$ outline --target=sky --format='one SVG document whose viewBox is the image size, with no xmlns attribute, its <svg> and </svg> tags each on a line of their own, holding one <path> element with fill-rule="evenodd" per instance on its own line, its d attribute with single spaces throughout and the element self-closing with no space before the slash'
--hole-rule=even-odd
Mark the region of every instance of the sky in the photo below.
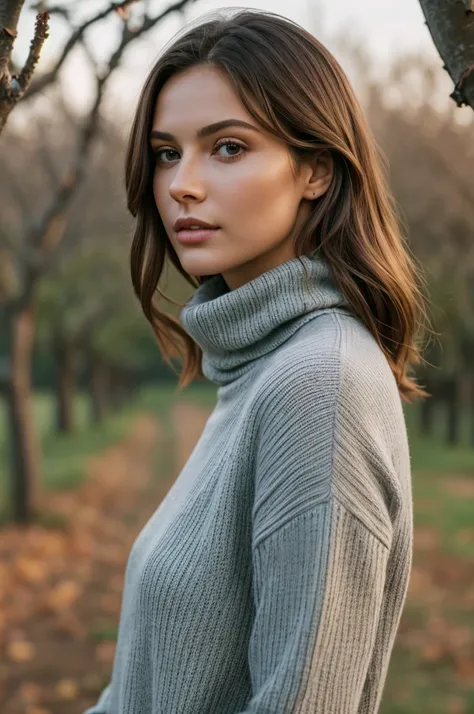
<svg viewBox="0 0 474 714">
<path fill-rule="evenodd" d="M 359 38 L 374 59 L 374 71 L 384 72 L 395 56 L 412 51 L 431 57 L 441 67 L 442 63 L 435 49 L 424 19 L 418 0 L 358 0 L 352 3 L 343 3 L 337 0 L 247 0 L 243 2 L 234 1 L 232 5 L 214 0 L 199 0 L 187 9 L 184 18 L 175 14 L 141 40 L 137 41 L 124 59 L 123 68 L 112 77 L 108 90 L 108 105 L 131 115 L 142 83 L 164 43 L 187 22 L 213 10 L 229 7 L 248 7 L 269 10 L 294 20 L 318 37 L 337 57 L 351 80 L 355 82 L 353 70 L 337 52 L 333 34 L 344 31 L 354 38 Z M 79 110 L 86 106 L 91 96 L 91 81 L 89 69 L 82 51 L 78 50 L 68 60 L 62 75 L 63 92 L 69 103 Z M 108 57 L 117 42 L 121 23 L 115 13 L 90 33 L 90 46 L 98 57 Z M 44 46 L 39 66 L 45 68 L 52 62 L 69 33 L 62 19 L 52 15 L 50 34 Z M 15 58 L 20 62 L 26 58 L 34 26 L 35 13 L 29 8 L 33 3 L 28 1 L 21 16 L 15 48 Z M 105 7 L 106 3 L 99 0 L 82 0 L 80 7 L 85 17 Z M 149 0 L 149 8 L 159 11 L 167 7 L 171 0 Z M 78 6 L 77 0 L 68 0 L 68 4 Z M 139 12 L 139 2 L 134 11 Z"/>
</svg>

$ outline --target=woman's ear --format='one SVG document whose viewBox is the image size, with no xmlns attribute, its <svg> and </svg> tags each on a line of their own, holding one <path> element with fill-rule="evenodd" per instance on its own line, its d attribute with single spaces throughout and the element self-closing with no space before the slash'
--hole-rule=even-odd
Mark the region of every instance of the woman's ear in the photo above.
<svg viewBox="0 0 474 714">
<path fill-rule="evenodd" d="M 329 187 L 332 181 L 334 173 L 334 162 L 331 153 L 327 150 L 323 150 L 318 155 L 310 165 L 309 177 L 305 186 L 303 197 L 312 200 L 324 194 Z"/>
</svg>

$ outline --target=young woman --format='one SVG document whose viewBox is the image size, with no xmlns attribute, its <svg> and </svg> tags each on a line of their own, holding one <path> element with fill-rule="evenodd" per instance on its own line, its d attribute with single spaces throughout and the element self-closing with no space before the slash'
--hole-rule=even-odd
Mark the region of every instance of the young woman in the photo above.
<svg viewBox="0 0 474 714">
<path fill-rule="evenodd" d="M 409 448 L 402 404 L 427 395 L 407 373 L 422 358 L 415 340 L 426 316 L 417 271 L 401 233 L 373 139 L 347 78 L 334 58 L 309 32 L 277 14 L 245 10 L 202 17 L 167 46 L 146 80 L 133 123 L 126 160 L 128 207 L 137 220 L 130 262 L 134 287 L 167 361 L 180 354 L 183 364 L 179 388 L 203 376 L 218 386 L 218 401 L 185 467 L 133 545 L 127 567 L 112 679 L 88 714 L 370 714 L 377 712 L 407 591 L 412 559 L 412 495 Z M 153 301 L 167 260 L 197 289 L 176 318 L 161 312 Z"/>
</svg>

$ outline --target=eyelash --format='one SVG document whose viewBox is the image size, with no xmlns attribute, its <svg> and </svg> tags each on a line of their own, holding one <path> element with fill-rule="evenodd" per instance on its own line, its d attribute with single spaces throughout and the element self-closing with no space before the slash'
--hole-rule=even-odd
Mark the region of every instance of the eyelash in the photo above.
<svg viewBox="0 0 474 714">
<path fill-rule="evenodd" d="M 238 141 L 229 139 L 222 138 L 216 145 L 216 150 L 218 150 L 221 146 L 228 145 L 228 144 L 240 147 L 243 151 L 231 157 L 221 157 L 226 162 L 231 162 L 240 158 L 245 151 L 248 149 L 242 144 Z M 159 163 L 160 159 L 160 153 L 167 151 L 174 151 L 176 150 L 164 147 L 159 147 L 161 148 L 153 149 L 153 153 L 155 154 L 156 158 L 156 162 Z M 165 162 L 161 165 L 171 164 L 173 162 Z"/>
</svg>

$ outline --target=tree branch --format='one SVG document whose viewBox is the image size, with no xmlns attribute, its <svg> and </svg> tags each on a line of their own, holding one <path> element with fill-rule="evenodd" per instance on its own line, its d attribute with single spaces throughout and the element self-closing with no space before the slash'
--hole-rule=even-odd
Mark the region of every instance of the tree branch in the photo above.
<svg viewBox="0 0 474 714">
<path fill-rule="evenodd" d="M 9 64 L 13 47 L 17 34 L 17 27 L 24 0 L 4 0 L 0 5 L 0 87 L 9 86 L 10 82 Z"/>
<path fill-rule="evenodd" d="M 31 41 L 29 54 L 25 64 L 18 78 L 18 82 L 20 86 L 20 92 L 24 93 L 29 86 L 36 65 L 39 59 L 40 53 L 45 40 L 48 36 L 49 25 L 48 27 L 49 13 L 43 12 L 37 15 L 33 40 Z"/>
<path fill-rule="evenodd" d="M 37 14 L 34 36 L 31 42 L 29 54 L 25 64 L 19 75 L 10 75 L 9 67 L 14 40 L 16 36 L 16 24 L 12 30 L 12 25 L 0 27 L 0 133 L 3 128 L 14 106 L 23 96 L 29 85 L 43 45 L 45 40 L 48 36 L 48 22 L 49 16 L 47 12 Z M 22 2 L 16 3 L 15 16 L 17 23 Z M 15 4 L 10 0 L 10 6 Z"/>
<path fill-rule="evenodd" d="M 113 12 L 118 12 L 137 2 L 137 0 L 122 0 L 122 2 L 116 3 L 112 3 L 103 10 L 90 18 L 77 28 L 73 32 L 68 39 L 53 69 L 39 77 L 32 83 L 28 92 L 24 96 L 23 101 L 28 100 L 43 90 L 50 84 L 55 81 L 61 68 L 70 52 L 82 38 L 89 27 L 98 22 L 104 19 Z M 56 15 L 60 8 L 54 8 L 53 8 Z"/>
<path fill-rule="evenodd" d="M 30 302 L 37 279 L 47 270 L 50 257 L 61 241 L 66 225 L 65 211 L 76 189 L 84 177 L 92 141 L 98 129 L 101 105 L 107 81 L 118 66 L 128 44 L 142 34 L 150 30 L 169 14 L 181 10 L 188 4 L 197 0 L 180 0 L 153 18 L 148 17 L 137 31 L 132 31 L 124 24 L 121 41 L 109 61 L 108 65 L 103 74 L 97 77 L 97 90 L 94 103 L 85 122 L 82 127 L 73 160 L 70 168 L 63 177 L 57 191 L 40 220 L 31 229 L 25 246 L 38 258 L 26 264 L 23 291 L 16 304 L 11 306 L 14 311 L 22 308 Z"/>
<path fill-rule="evenodd" d="M 419 1 L 426 19 L 426 23 L 433 39 L 435 45 L 444 63 L 444 67 L 450 75 L 455 85 L 454 91 L 450 96 L 456 102 L 457 106 L 470 105 L 474 110 L 474 0 L 423 0 Z"/>
</svg>

